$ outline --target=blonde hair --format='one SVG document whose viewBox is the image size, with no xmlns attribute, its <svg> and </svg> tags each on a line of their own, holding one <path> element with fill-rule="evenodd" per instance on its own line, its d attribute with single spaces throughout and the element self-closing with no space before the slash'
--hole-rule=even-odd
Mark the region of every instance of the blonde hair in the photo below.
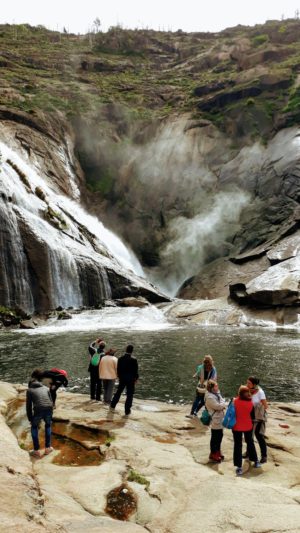
<svg viewBox="0 0 300 533">
<path fill-rule="evenodd" d="M 212 391 L 214 387 L 217 383 L 215 380 L 209 379 L 207 382 L 207 383 L 206 387 L 208 392 L 211 392 Z"/>
<path fill-rule="evenodd" d="M 203 364 L 206 366 L 210 366 L 212 367 L 214 366 L 214 362 L 212 356 L 210 355 L 205 355 L 203 360 Z"/>
</svg>

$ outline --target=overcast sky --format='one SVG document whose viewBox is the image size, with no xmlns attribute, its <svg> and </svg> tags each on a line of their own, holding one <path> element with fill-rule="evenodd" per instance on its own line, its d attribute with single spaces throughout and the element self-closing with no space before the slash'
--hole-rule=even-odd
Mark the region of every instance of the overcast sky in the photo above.
<svg viewBox="0 0 300 533">
<path fill-rule="evenodd" d="M 91 27 L 97 16 L 101 22 L 101 28 L 104 32 L 111 26 L 119 24 L 126 28 L 149 28 L 175 31 L 180 28 L 185 31 L 219 31 L 225 28 L 239 24 L 252 25 L 272 19 L 293 18 L 300 7 L 300 0 L 183 0 L 179 2 L 175 0 L 84 0 L 80 2 L 68 0 L 1 0 L 0 23 L 28 23 L 32 25 L 42 24 L 50 29 L 61 30 L 65 27 L 69 32 L 80 33 L 86 33 Z"/>
</svg>

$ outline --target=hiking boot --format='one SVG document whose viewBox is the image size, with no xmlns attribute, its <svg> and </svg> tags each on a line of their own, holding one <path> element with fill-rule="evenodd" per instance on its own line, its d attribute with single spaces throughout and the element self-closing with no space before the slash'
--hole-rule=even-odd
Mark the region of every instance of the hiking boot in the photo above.
<svg viewBox="0 0 300 533">
<path fill-rule="evenodd" d="M 225 460 L 225 456 L 220 452 L 219 451 L 219 456 L 222 462 L 223 461 Z"/>
<path fill-rule="evenodd" d="M 29 452 L 30 456 L 37 458 L 41 458 L 42 456 L 41 452 L 39 451 L 41 450 L 32 450 Z"/>
<path fill-rule="evenodd" d="M 260 462 L 262 464 L 267 463 L 267 457 L 261 457 Z"/>
<path fill-rule="evenodd" d="M 258 461 L 257 460 L 254 464 L 254 467 L 257 468 L 261 468 L 261 463 Z"/>
<path fill-rule="evenodd" d="M 237 469 L 236 467 L 236 475 L 239 476 L 243 475 L 243 471 L 242 467 L 238 467 Z"/>
<path fill-rule="evenodd" d="M 48 447 L 46 448 L 45 449 L 44 455 L 45 453 L 45 455 L 49 455 L 54 450 L 53 447 Z"/>
</svg>

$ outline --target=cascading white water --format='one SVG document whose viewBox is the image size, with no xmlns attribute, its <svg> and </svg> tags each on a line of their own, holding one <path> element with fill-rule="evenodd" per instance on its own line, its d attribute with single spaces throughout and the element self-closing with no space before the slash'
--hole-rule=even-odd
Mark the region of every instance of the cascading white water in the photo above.
<svg viewBox="0 0 300 533">
<path fill-rule="evenodd" d="M 7 245 L 1 247 L 2 273 L 6 283 L 0 302 L 8 307 L 20 305 L 30 312 L 34 311 L 34 302 L 33 287 L 39 284 L 43 293 L 47 282 L 50 296 L 46 304 L 50 307 L 67 306 L 79 307 L 84 303 L 82 293 L 90 293 L 86 305 L 94 301 L 98 302 L 111 297 L 111 290 L 106 271 L 103 265 L 114 266 L 121 271 L 123 266 L 135 273 L 142 275 L 142 268 L 133 253 L 129 251 L 118 237 L 106 229 L 100 221 L 86 213 L 78 204 L 59 194 L 17 153 L 0 141 L 0 159 L 2 207 L 2 218 L 7 221 L 5 234 L 4 223 L 1 224 L 3 241 Z M 24 232 L 30 250 L 32 239 L 37 243 L 40 255 L 40 259 L 46 267 L 45 280 L 37 282 L 37 269 L 38 257 L 31 258 L 29 273 L 27 257 L 23 253 Z M 44 193 L 45 199 L 36 194 L 36 187 Z M 81 276 L 84 270 L 83 264 L 91 273 Z M 115 256 L 110 258 L 107 249 Z M 11 254 L 12 266 L 8 258 Z M 7 237 L 8 232 L 12 238 Z"/>
<path fill-rule="evenodd" d="M 71 306 L 74 307 L 79 307 L 83 303 L 82 298 L 79 275 L 76 263 L 71 253 L 67 250 L 49 248 L 49 256 L 52 267 L 51 270 L 53 299 L 54 307 L 60 306 L 65 307 Z"/>
<path fill-rule="evenodd" d="M 131 270 L 136 274 L 142 277 L 145 276 L 142 267 L 134 253 L 128 248 L 125 245 L 120 238 L 116 236 L 113 232 L 104 227 L 103 223 L 96 217 L 89 214 L 84 209 L 78 209 L 78 204 L 66 197 L 60 196 L 58 200 L 58 204 L 63 210 L 71 215 L 101 241 L 119 262 L 126 268 Z"/>
<path fill-rule="evenodd" d="M 2 231 L 0 234 L 0 254 L 2 266 L 2 273 L 0 287 L 0 302 L 5 302 L 6 306 L 10 308 L 15 308 L 18 304 L 22 296 L 26 307 L 31 312 L 34 307 L 33 297 L 29 282 L 29 274 L 25 255 L 15 213 L 11 207 L 11 203 L 7 205 L 0 197 L 0 224 Z M 6 241 L 3 237 L 3 232 L 8 233 L 11 237 L 10 245 L 8 250 Z"/>
</svg>

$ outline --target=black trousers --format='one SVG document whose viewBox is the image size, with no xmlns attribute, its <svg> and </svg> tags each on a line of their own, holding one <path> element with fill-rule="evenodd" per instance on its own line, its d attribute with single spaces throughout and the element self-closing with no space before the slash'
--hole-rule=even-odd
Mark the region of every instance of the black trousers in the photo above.
<svg viewBox="0 0 300 533">
<path fill-rule="evenodd" d="M 249 460 L 255 462 L 258 460 L 253 438 L 252 428 L 250 431 L 232 431 L 234 440 L 234 445 L 233 458 L 234 466 L 241 468 L 242 466 L 242 452 L 243 434 L 247 445 L 248 454 Z"/>
<path fill-rule="evenodd" d="M 111 403 L 111 407 L 114 408 L 117 404 L 123 391 L 126 386 L 126 393 L 125 410 L 125 414 L 130 414 L 131 409 L 133 400 L 133 397 L 135 389 L 135 382 L 131 380 L 132 381 L 124 381 L 120 380 L 117 390 L 112 399 Z"/>
<path fill-rule="evenodd" d="M 210 449 L 211 453 L 215 453 L 220 451 L 221 449 L 221 444 L 223 437 L 223 429 L 211 429 Z"/>
<path fill-rule="evenodd" d="M 101 381 L 99 377 L 99 370 L 97 366 L 97 373 L 92 371 L 90 373 L 90 395 L 91 399 L 96 399 L 96 400 L 100 401 L 101 397 L 102 389 L 102 385 Z"/>
<path fill-rule="evenodd" d="M 53 402 L 53 406 L 55 406 L 57 396 L 57 392 L 58 388 L 62 385 L 61 383 L 58 383 L 50 385 L 50 394 Z"/>
<path fill-rule="evenodd" d="M 267 448 L 264 435 L 260 434 L 260 430 L 262 422 L 260 421 L 256 423 L 256 425 L 254 433 L 260 448 L 262 458 L 263 457 L 267 457 Z"/>
</svg>

